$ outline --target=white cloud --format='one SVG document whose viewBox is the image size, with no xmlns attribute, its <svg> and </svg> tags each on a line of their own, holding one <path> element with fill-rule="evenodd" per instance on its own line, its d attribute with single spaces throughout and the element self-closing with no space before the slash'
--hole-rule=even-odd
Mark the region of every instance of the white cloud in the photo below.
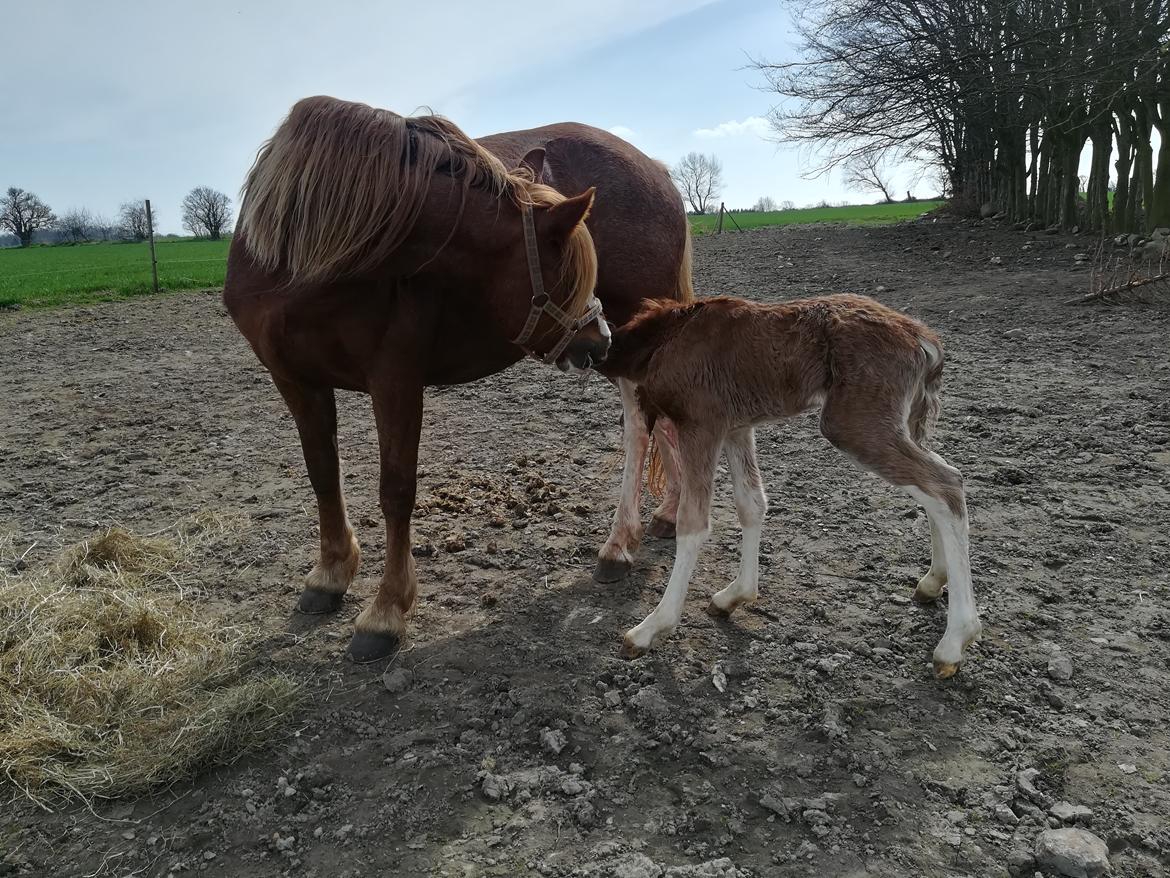
<svg viewBox="0 0 1170 878">
<path fill-rule="evenodd" d="M 616 125 L 609 128 L 608 131 L 616 136 L 628 141 L 632 141 L 635 136 L 636 138 L 636 132 L 631 128 L 621 125 Z"/>
<path fill-rule="evenodd" d="M 771 128 L 767 119 L 760 116 L 752 116 L 741 121 L 731 120 L 720 124 L 712 128 L 701 128 L 694 131 L 693 135 L 700 138 L 709 139 L 732 137 L 747 135 L 759 137 L 767 137 L 771 132 Z"/>
</svg>

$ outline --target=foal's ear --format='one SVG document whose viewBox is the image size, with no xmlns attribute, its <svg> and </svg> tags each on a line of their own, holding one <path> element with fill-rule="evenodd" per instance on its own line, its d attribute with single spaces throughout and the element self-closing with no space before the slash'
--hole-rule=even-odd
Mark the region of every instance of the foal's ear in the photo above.
<svg viewBox="0 0 1170 878">
<path fill-rule="evenodd" d="M 519 169 L 526 169 L 532 174 L 533 182 L 537 183 L 541 183 L 543 174 L 545 158 L 546 153 L 544 147 L 538 147 L 531 150 L 521 159 Z"/>
<path fill-rule="evenodd" d="M 548 235 L 557 240 L 564 241 L 587 217 L 594 201 L 595 187 L 591 187 L 581 194 L 544 209 L 541 224 Z"/>
</svg>

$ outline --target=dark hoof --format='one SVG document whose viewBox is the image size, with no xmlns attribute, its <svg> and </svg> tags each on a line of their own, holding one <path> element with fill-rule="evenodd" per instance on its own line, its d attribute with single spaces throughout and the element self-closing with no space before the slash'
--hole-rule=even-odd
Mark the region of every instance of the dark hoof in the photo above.
<svg viewBox="0 0 1170 878">
<path fill-rule="evenodd" d="M 657 516 L 653 516 L 647 529 L 647 533 L 653 538 L 666 540 L 675 539 L 676 535 L 676 523 Z"/>
<path fill-rule="evenodd" d="M 300 597 L 297 608 L 298 612 L 307 615 L 318 615 L 332 613 L 338 610 L 342 606 L 344 594 L 337 592 L 330 592 L 312 588 L 305 588 Z"/>
<path fill-rule="evenodd" d="M 632 568 L 632 563 L 622 560 L 615 560 L 604 558 L 599 558 L 593 574 L 593 579 L 599 583 L 611 583 L 618 582 L 626 578 Z"/>
<path fill-rule="evenodd" d="M 393 656 L 399 650 L 399 638 L 393 634 L 373 632 L 356 631 L 351 640 L 348 650 L 350 656 L 356 664 L 365 664 L 379 661 Z"/>
</svg>

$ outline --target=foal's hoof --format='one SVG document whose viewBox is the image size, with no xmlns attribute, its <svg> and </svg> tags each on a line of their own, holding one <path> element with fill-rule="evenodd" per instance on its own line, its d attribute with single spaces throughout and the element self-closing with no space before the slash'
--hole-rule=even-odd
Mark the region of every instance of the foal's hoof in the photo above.
<svg viewBox="0 0 1170 878">
<path fill-rule="evenodd" d="M 367 664 L 387 658 L 395 654 L 399 648 L 399 638 L 395 635 L 387 633 L 360 631 L 355 631 L 348 649 L 349 655 L 355 664 Z"/>
<path fill-rule="evenodd" d="M 625 637 L 619 653 L 621 658 L 628 660 L 636 659 L 647 654 L 648 650 L 646 647 L 642 647 L 635 644 L 627 637 Z"/>
<path fill-rule="evenodd" d="M 632 568 L 632 563 L 628 561 L 603 558 L 598 559 L 593 575 L 594 582 L 603 583 L 611 583 L 618 582 L 626 578 Z"/>
<path fill-rule="evenodd" d="M 940 679 L 947 679 L 955 675 L 959 670 L 961 666 L 961 662 L 948 662 L 935 659 L 933 665 L 936 676 Z"/>
<path fill-rule="evenodd" d="M 298 602 L 297 611 L 306 615 L 318 615 L 331 613 L 336 611 L 342 606 L 344 594 L 340 592 L 333 592 L 307 587 L 303 591 Z"/>
<path fill-rule="evenodd" d="M 734 606 L 726 609 L 719 606 L 712 600 L 706 607 L 706 613 L 710 616 L 717 619 L 728 619 L 735 608 Z"/>
<path fill-rule="evenodd" d="M 667 519 L 655 515 L 652 518 L 646 532 L 653 538 L 666 540 L 675 539 L 676 535 L 676 523 Z"/>
</svg>

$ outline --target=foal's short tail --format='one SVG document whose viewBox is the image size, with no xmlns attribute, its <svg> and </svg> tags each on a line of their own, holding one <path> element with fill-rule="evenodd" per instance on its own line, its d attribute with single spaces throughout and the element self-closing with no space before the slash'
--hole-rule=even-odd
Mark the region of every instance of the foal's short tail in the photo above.
<svg viewBox="0 0 1170 878">
<path fill-rule="evenodd" d="M 941 344 L 937 338 L 932 336 L 919 336 L 919 346 L 924 358 L 925 373 L 912 401 L 909 418 L 909 425 L 913 441 L 920 446 L 925 445 L 937 419 L 940 408 L 939 394 L 944 363 L 944 356 Z"/>
</svg>

